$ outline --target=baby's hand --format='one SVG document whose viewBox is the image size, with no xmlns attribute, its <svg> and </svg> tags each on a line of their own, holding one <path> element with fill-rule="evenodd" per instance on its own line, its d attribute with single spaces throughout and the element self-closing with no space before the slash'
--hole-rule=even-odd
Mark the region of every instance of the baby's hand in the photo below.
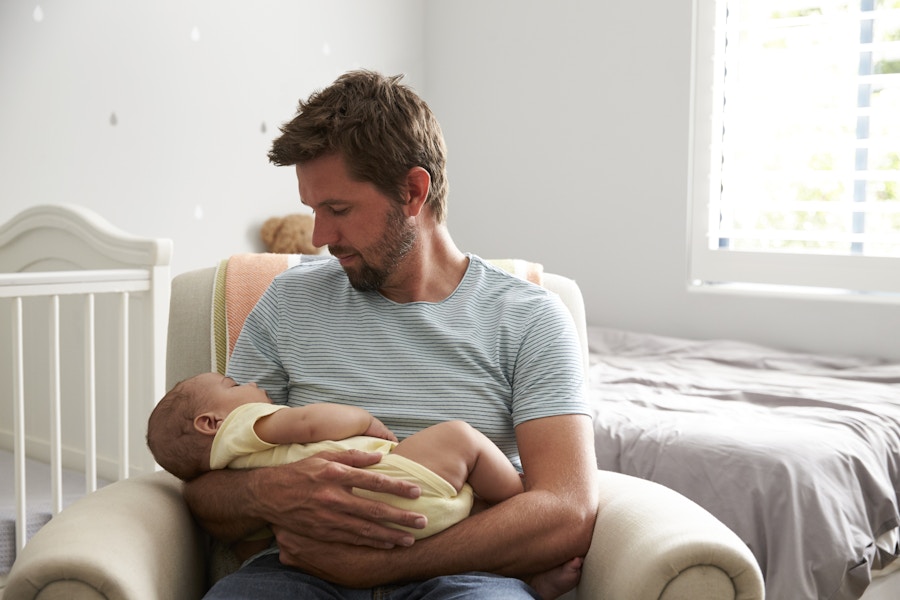
<svg viewBox="0 0 900 600">
<path fill-rule="evenodd" d="M 399 441 L 396 437 L 382 422 L 373 416 L 368 428 L 364 434 L 365 436 L 377 437 L 395 442 Z"/>
</svg>

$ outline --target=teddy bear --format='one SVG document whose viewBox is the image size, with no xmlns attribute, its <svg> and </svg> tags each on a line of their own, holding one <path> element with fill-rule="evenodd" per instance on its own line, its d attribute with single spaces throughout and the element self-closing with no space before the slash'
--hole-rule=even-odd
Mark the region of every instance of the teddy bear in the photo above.
<svg viewBox="0 0 900 600">
<path fill-rule="evenodd" d="M 268 252 L 288 254 L 316 254 L 320 253 L 321 248 L 313 245 L 312 241 L 314 222 L 313 214 L 296 213 L 280 217 L 272 217 L 266 220 L 260 229 L 260 236 Z"/>
</svg>

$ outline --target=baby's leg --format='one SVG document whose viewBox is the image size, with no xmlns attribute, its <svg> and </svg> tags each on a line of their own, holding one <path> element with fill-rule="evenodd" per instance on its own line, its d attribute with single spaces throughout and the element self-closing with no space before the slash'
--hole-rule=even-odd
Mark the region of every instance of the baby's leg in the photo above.
<svg viewBox="0 0 900 600">
<path fill-rule="evenodd" d="M 405 439 L 393 451 L 428 468 L 445 479 L 458 490 L 468 481 L 477 495 L 490 503 L 497 503 L 523 491 L 523 485 L 518 473 L 500 449 L 484 435 L 463 421 L 448 421 L 425 429 Z"/>
</svg>

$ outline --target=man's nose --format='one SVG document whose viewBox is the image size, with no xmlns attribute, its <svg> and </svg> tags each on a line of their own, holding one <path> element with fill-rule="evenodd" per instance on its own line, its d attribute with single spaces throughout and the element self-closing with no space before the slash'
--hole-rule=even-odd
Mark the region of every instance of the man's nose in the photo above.
<svg viewBox="0 0 900 600">
<path fill-rule="evenodd" d="M 318 215 L 314 223 L 312 242 L 315 247 L 323 247 L 328 245 L 332 245 L 337 241 L 336 230 L 328 221 L 327 217 L 324 218 L 320 215 Z"/>
</svg>

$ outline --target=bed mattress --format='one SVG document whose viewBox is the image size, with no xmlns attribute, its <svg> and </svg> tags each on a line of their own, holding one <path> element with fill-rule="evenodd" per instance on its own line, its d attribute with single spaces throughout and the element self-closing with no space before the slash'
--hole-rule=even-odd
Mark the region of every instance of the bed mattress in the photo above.
<svg viewBox="0 0 900 600">
<path fill-rule="evenodd" d="M 746 542 L 758 560 L 766 580 L 767 598 L 778 600 L 802 598 L 857 599 L 863 594 L 875 570 L 888 566 L 900 553 L 898 542 L 900 479 L 900 365 L 873 360 L 792 353 L 731 341 L 700 342 L 592 327 L 588 329 L 591 354 L 590 395 L 594 417 L 599 467 L 656 481 L 689 497 L 718 517 Z"/>
</svg>

